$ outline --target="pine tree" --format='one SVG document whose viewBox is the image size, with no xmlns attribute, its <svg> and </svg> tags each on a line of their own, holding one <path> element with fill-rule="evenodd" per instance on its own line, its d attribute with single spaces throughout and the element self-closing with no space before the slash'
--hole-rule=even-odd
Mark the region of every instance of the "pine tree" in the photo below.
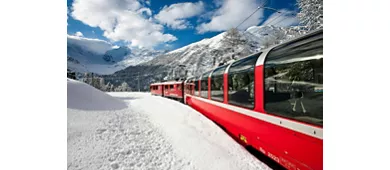
<svg viewBox="0 0 390 170">
<path fill-rule="evenodd" d="M 224 36 L 222 40 L 222 42 L 225 46 L 226 49 L 232 51 L 232 54 L 231 59 L 235 59 L 236 53 L 239 52 L 235 49 L 239 48 L 239 47 L 247 44 L 247 42 L 242 36 L 239 31 L 235 28 L 231 28 L 233 29 L 228 30 Z"/>
<path fill-rule="evenodd" d="M 297 15 L 300 21 L 301 25 L 305 26 L 307 29 L 309 31 L 323 28 L 323 0 L 297 0 L 300 11 Z"/>
<path fill-rule="evenodd" d="M 219 55 L 221 55 L 216 62 L 216 63 L 220 63 L 217 65 L 225 64 L 228 62 L 230 62 L 240 58 L 241 57 L 248 55 L 250 53 L 248 47 L 248 42 L 238 30 L 234 28 L 232 28 L 226 32 L 222 40 L 221 41 L 223 45 L 222 53 Z M 214 51 L 217 52 L 219 51 Z"/>
<path fill-rule="evenodd" d="M 100 79 L 100 83 L 99 84 L 100 88 L 102 91 L 106 91 L 107 89 L 105 83 L 104 78 L 100 77 L 102 78 L 98 78 Z"/>
<path fill-rule="evenodd" d="M 124 81 L 121 85 L 120 87 L 119 85 L 119 91 L 130 91 L 130 89 L 129 85 L 125 82 Z"/>
<path fill-rule="evenodd" d="M 114 89 L 115 89 L 113 84 L 111 84 L 110 87 L 110 91 L 114 91 Z"/>
</svg>

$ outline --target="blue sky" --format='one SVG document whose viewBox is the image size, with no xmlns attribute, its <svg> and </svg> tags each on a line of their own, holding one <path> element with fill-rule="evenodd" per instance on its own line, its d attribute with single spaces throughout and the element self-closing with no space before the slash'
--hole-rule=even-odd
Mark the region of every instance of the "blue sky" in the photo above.
<svg viewBox="0 0 390 170">
<path fill-rule="evenodd" d="M 205 38 L 210 38 L 232 27 L 236 26 L 253 12 L 259 6 L 266 2 L 262 0 L 161 0 L 153 0 L 149 1 L 141 0 L 67 0 L 68 14 L 67 25 L 67 31 L 68 35 L 74 35 L 78 32 L 82 32 L 77 36 L 93 39 L 98 39 L 106 41 L 114 45 L 120 46 L 125 45 L 139 47 L 149 47 L 157 49 L 164 49 L 173 50 Z M 271 25 L 284 26 L 297 25 L 298 21 L 295 15 L 298 10 L 296 5 L 296 0 L 268 0 L 265 6 L 277 9 L 283 12 L 282 14 L 275 13 L 275 11 L 264 9 L 260 9 L 251 17 L 238 28 L 242 30 L 254 25 L 271 24 Z"/>
</svg>

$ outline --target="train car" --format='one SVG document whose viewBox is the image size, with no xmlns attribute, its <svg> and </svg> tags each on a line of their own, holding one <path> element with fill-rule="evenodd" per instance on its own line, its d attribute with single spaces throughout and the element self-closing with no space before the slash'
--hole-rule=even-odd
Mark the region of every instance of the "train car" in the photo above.
<svg viewBox="0 0 390 170">
<path fill-rule="evenodd" d="M 163 94 L 163 85 L 162 85 L 159 83 L 154 83 L 150 85 L 150 90 L 152 95 L 154 95 L 163 96 L 164 92 Z"/>
<path fill-rule="evenodd" d="M 184 90 L 184 81 L 170 81 L 166 82 L 156 83 L 150 85 L 151 87 L 151 94 L 160 94 L 165 97 L 175 99 L 181 101 L 183 100 Z M 157 86 L 157 90 L 152 90 L 152 86 L 153 87 L 156 89 Z"/>
<path fill-rule="evenodd" d="M 221 126 L 245 145 L 253 147 L 269 157 L 287 169 L 296 170 L 316 170 L 323 169 L 323 30 L 318 30 L 244 58 L 227 65 L 222 66 L 196 77 L 189 78 L 184 82 L 185 87 L 184 102 Z"/>
</svg>

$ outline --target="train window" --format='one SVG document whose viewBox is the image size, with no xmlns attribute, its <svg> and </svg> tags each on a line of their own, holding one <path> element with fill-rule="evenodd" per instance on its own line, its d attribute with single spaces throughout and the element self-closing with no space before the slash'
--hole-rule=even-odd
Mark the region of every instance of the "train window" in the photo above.
<svg viewBox="0 0 390 170">
<path fill-rule="evenodd" d="M 224 96 L 223 83 L 224 85 L 223 79 L 223 75 L 228 65 L 225 65 L 225 66 L 215 69 L 213 73 L 212 72 L 211 81 L 211 99 L 219 101 L 223 101 L 224 100 Z"/>
<path fill-rule="evenodd" d="M 195 86 L 194 93 L 195 91 L 194 95 L 199 96 L 200 96 L 199 89 L 199 80 L 198 82 L 199 78 L 196 78 L 194 81 Z"/>
<path fill-rule="evenodd" d="M 189 87 L 190 82 L 190 78 L 189 80 L 187 80 L 184 86 L 185 92 L 187 94 L 189 94 L 190 90 L 190 85 Z"/>
<path fill-rule="evenodd" d="M 193 86 L 193 84 L 194 82 L 192 78 L 189 82 L 188 87 L 188 93 L 191 94 L 192 94 Z"/>
<path fill-rule="evenodd" d="M 231 104 L 240 106 L 253 109 L 254 107 L 254 70 L 257 59 L 261 53 L 258 53 L 251 56 L 241 60 L 237 61 L 230 66 L 228 74 L 228 103 Z"/>
<path fill-rule="evenodd" d="M 191 78 L 190 82 L 189 83 L 189 94 L 193 95 L 194 93 L 194 86 L 195 86 L 194 82 L 194 78 Z"/>
<path fill-rule="evenodd" d="M 201 97 L 206 98 L 208 98 L 208 78 L 210 74 L 210 72 L 206 72 L 208 73 L 204 73 L 202 76 L 201 81 Z"/>
<path fill-rule="evenodd" d="M 165 89 L 167 90 L 168 89 L 168 85 L 165 85 Z"/>
<path fill-rule="evenodd" d="M 170 85 L 170 90 L 173 90 L 174 89 L 174 85 Z"/>
<path fill-rule="evenodd" d="M 181 90 L 181 85 L 179 84 L 177 84 L 177 90 Z"/>
<path fill-rule="evenodd" d="M 191 88 L 190 84 L 192 83 L 192 78 L 188 80 L 186 85 L 187 89 L 187 94 L 191 94 Z"/>
<path fill-rule="evenodd" d="M 265 82 L 264 86 L 265 100 L 264 104 L 265 110 L 271 114 L 273 114 L 316 125 L 322 126 L 323 122 L 323 42 L 322 33 L 321 33 L 300 41 L 287 44 L 281 47 L 277 47 L 271 51 L 266 59 L 264 66 L 264 74 Z"/>
</svg>

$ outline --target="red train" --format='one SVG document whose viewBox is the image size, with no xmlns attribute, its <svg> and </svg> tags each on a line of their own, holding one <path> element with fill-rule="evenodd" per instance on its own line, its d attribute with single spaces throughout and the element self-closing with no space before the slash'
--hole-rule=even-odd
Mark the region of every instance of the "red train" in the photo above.
<svg viewBox="0 0 390 170">
<path fill-rule="evenodd" d="M 184 81 L 167 81 L 169 82 L 154 83 L 150 85 L 150 88 L 151 94 L 156 95 L 162 96 L 175 99 L 182 101 L 184 100 L 183 95 L 184 97 L 183 85 L 184 87 Z"/>
<path fill-rule="evenodd" d="M 292 170 L 317 169 L 323 169 L 323 31 L 319 30 L 244 58 L 202 74 L 201 76 L 189 78 L 183 82 L 177 81 L 151 84 L 151 90 L 152 94 L 184 99 L 184 102 L 221 126 L 245 145 L 252 147 L 263 153 L 284 167 Z M 185 88 L 183 92 L 183 83 Z"/>
</svg>

